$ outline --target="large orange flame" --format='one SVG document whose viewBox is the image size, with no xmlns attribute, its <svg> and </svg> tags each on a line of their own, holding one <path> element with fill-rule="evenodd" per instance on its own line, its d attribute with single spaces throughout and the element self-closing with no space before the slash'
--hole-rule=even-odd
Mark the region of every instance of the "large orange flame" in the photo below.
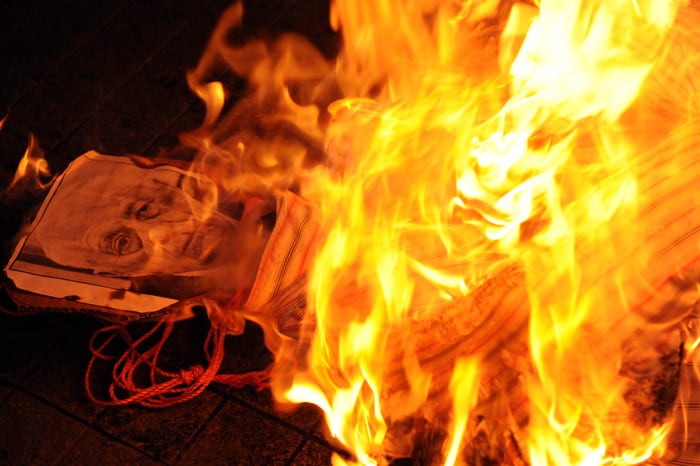
<svg viewBox="0 0 700 466">
<path fill-rule="evenodd" d="M 697 125 L 681 102 L 695 93 L 667 89 L 670 77 L 663 67 L 678 56 L 668 52 L 688 28 L 675 19 L 680 7 L 689 18 L 696 14 L 678 0 L 621 1 L 544 0 L 531 4 L 493 1 L 398 0 L 360 1 L 334 0 L 331 6 L 331 24 L 343 39 L 343 48 L 333 64 L 297 35 L 230 46 L 223 32 L 242 18 L 240 3 L 227 11 L 201 64 L 190 76 L 190 86 L 209 104 L 203 136 L 195 131 L 184 140 L 201 151 L 200 165 L 220 167 L 220 182 L 231 190 L 252 191 L 295 187 L 321 210 L 324 237 L 309 278 L 308 303 L 302 340 L 283 343 L 277 358 L 296 360 L 295 371 L 279 370 L 272 385 L 278 400 L 313 403 L 323 409 L 332 435 L 362 464 L 376 464 L 386 457 L 421 456 L 436 464 L 476 463 L 485 457 L 512 464 L 635 464 L 662 453 L 668 413 L 642 409 L 634 393 L 636 380 L 631 369 L 680 343 L 669 334 L 686 315 L 687 308 L 663 316 L 654 308 L 666 278 L 679 272 L 699 250 L 694 240 L 683 241 L 682 204 L 692 213 L 698 204 L 688 155 Z M 230 112 L 222 114 L 226 97 L 219 83 L 205 81 L 209 71 L 223 63 L 252 84 L 253 92 Z M 240 124 L 243 116 L 253 114 L 255 123 Z"/>
</svg>

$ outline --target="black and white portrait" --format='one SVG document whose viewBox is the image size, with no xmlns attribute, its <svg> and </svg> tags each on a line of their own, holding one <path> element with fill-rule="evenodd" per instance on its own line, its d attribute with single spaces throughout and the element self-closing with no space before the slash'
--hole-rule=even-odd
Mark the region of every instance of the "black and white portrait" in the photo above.
<svg viewBox="0 0 700 466">
<path fill-rule="evenodd" d="M 178 300 L 215 290 L 232 292 L 253 282 L 257 264 L 269 232 L 263 225 L 261 218 L 275 209 L 260 201 L 254 212 L 245 214 L 243 205 L 229 204 L 225 210 L 221 206 L 218 187 L 208 178 L 166 165 L 148 168 L 137 165 L 129 157 L 107 156 L 91 152 L 77 159 L 57 181 L 38 214 L 24 243 L 8 267 L 8 276 L 13 270 L 52 276 L 67 283 L 76 282 L 78 291 L 84 285 L 119 289 L 128 283 L 128 291 Z"/>
</svg>

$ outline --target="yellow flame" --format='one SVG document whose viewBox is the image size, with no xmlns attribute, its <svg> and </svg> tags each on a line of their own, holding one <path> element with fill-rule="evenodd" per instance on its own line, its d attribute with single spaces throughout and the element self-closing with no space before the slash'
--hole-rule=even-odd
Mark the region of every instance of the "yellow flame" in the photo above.
<svg viewBox="0 0 700 466">
<path fill-rule="evenodd" d="M 225 31 L 242 17 L 240 2 L 225 14 L 199 67 L 191 75 L 190 86 L 209 104 L 204 126 L 213 126 L 203 140 L 189 140 L 201 155 L 199 163 L 230 175 L 216 180 L 232 191 L 297 187 L 305 198 L 319 206 L 324 234 L 310 275 L 304 331 L 298 344 L 284 344 L 277 360 L 296 360 L 296 371 L 278 367 L 272 389 L 280 400 L 314 403 L 324 411 L 332 435 L 362 464 L 378 464 L 383 457 L 409 456 L 425 446 L 423 422 L 447 437 L 439 449 L 448 465 L 487 453 L 494 462 L 522 456 L 533 465 L 636 464 L 661 453 L 667 432 L 665 412 L 650 420 L 629 401 L 631 388 L 629 344 L 642 329 L 648 334 L 648 351 L 669 334 L 672 323 L 651 326 L 640 306 L 697 251 L 697 244 L 683 244 L 674 252 L 666 248 L 680 230 L 659 231 L 675 217 L 664 199 L 673 194 L 696 209 L 692 175 L 683 173 L 689 148 L 673 148 L 698 126 L 683 121 L 697 102 L 682 102 L 695 91 L 667 85 L 674 79 L 663 67 L 674 33 L 681 1 L 543 0 L 530 4 L 494 1 L 400 0 L 360 1 L 332 0 L 330 20 L 344 46 L 332 64 L 297 35 L 233 45 L 225 43 Z M 219 83 L 206 82 L 207 71 L 224 61 L 253 88 L 229 114 L 222 114 L 224 94 Z M 259 113 L 254 128 L 240 128 L 241 116 Z M 483 453 L 474 444 L 484 435 L 493 449 Z M 652 110 L 660 104 L 671 116 Z"/>
<path fill-rule="evenodd" d="M 450 388 L 453 400 L 453 414 L 451 440 L 444 463 L 447 466 L 452 466 L 456 464 L 460 450 L 460 446 L 465 434 L 470 412 L 476 404 L 478 397 L 478 385 L 476 384 L 478 372 L 478 365 L 476 361 L 472 359 L 461 359 L 457 361 L 450 383 Z"/>
<path fill-rule="evenodd" d="M 28 144 L 23 155 L 13 178 L 6 191 L 9 192 L 16 188 L 21 183 L 26 183 L 31 187 L 45 190 L 50 186 L 53 179 L 48 163 L 44 157 L 44 153 L 39 146 L 33 134 L 30 134 Z M 0 122 L 0 130 L 4 122 L 7 117 L 7 114 Z"/>
<path fill-rule="evenodd" d="M 383 426 L 391 412 L 376 411 L 378 392 L 391 399 L 384 381 L 393 361 L 365 365 L 362 353 L 385 354 L 391 345 L 408 346 L 406 342 L 386 340 L 391 331 L 438 308 L 437 303 L 473 289 L 507 260 L 517 260 L 527 272 L 530 307 L 530 344 L 535 372 L 525 375 L 532 409 L 525 435 L 532 464 L 599 464 L 644 460 L 657 442 L 657 434 L 644 435 L 627 417 L 630 409 L 624 399 L 626 381 L 619 376 L 622 343 L 638 320 L 625 318 L 633 290 L 624 290 L 641 265 L 643 254 L 620 265 L 618 257 L 628 249 L 620 241 L 636 232 L 637 187 L 634 154 L 616 122 L 633 101 L 662 48 L 677 5 L 666 2 L 622 6 L 608 2 L 541 2 L 510 69 L 510 95 L 499 110 L 488 117 L 500 90 L 474 80 L 490 70 L 464 63 L 478 39 L 456 40 L 471 15 L 484 16 L 465 2 L 458 16 L 449 17 L 449 8 L 427 2 L 418 7 L 398 0 L 359 5 L 339 1 L 333 3 L 333 24 L 342 31 L 346 46 L 339 60 L 340 84 L 350 86 L 344 93 L 363 98 L 333 105 L 329 152 L 342 162 L 342 182 L 308 188 L 322 193 L 316 200 L 332 214 L 327 243 L 320 254 L 311 285 L 312 308 L 318 321 L 310 358 L 317 383 L 332 391 L 334 382 L 323 371 L 338 371 L 351 388 L 363 383 L 384 388 L 372 390 L 372 397 L 329 407 L 333 413 L 345 412 L 338 436 L 365 462 L 378 449 L 376 433 L 351 422 L 348 413 L 367 410 L 377 414 L 375 421 Z M 609 270 L 612 285 L 597 286 L 601 269 Z M 356 325 L 363 327 L 362 350 L 357 347 Z M 450 462 L 461 439 L 451 438 Z M 582 354 L 594 341 L 601 346 Z M 386 49 L 369 46 L 381 42 Z"/>
</svg>

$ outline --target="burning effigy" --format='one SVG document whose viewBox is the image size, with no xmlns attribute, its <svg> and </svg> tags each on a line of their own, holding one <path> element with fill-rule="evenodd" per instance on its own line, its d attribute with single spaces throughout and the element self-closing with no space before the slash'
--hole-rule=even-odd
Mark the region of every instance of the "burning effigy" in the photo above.
<svg viewBox="0 0 700 466">
<path fill-rule="evenodd" d="M 418 464 L 664 464 L 697 439 L 697 432 L 670 436 L 672 421 L 689 417 L 675 402 L 689 396 L 690 384 L 682 369 L 697 359 L 700 226 L 696 145 L 700 132 L 695 76 L 698 66 L 700 11 L 692 1 L 411 1 L 352 2 L 336 0 L 331 3 L 331 24 L 342 40 L 341 50 L 331 59 L 294 33 L 239 43 L 234 36 L 243 14 L 240 2 L 225 11 L 200 62 L 187 78 L 191 88 L 208 106 L 202 126 L 181 136 L 181 143 L 196 154 L 192 162 L 84 153 L 56 180 L 6 268 L 9 293 L 20 306 L 84 310 L 118 321 L 155 319 L 172 323 L 204 307 L 215 331 L 209 368 L 172 376 L 166 386 L 192 398 L 206 383 L 215 382 L 222 338 L 241 331 L 245 319 L 259 323 L 275 360 L 269 370 L 226 380 L 237 384 L 265 382 L 280 403 L 313 403 L 324 411 L 330 435 L 348 455 L 335 457 L 336 464 L 383 464 L 406 457 Z M 233 103 L 218 76 L 224 72 L 247 79 L 250 92 Z M 162 403 L 120 381 L 109 396 L 149 406 Z M 85 212 L 79 219 L 62 216 L 66 208 Z"/>
</svg>

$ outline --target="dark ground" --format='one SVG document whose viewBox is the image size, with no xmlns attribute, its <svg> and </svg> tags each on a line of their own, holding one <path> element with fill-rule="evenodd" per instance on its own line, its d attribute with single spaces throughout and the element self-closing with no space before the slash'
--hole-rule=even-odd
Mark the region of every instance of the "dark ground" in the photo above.
<svg viewBox="0 0 700 466">
<path fill-rule="evenodd" d="M 0 3 L 0 117 L 10 112 L 0 136 L 0 188 L 6 188 L 27 144 L 29 133 L 35 134 L 53 170 L 59 172 L 75 157 L 92 148 L 107 154 L 135 153 L 153 155 L 176 145 L 178 133 L 197 126 L 203 116 L 203 106 L 186 86 L 185 71 L 194 67 L 221 12 L 228 6 L 230 0 L 5 0 Z M 16 317 L 0 313 L 0 465 L 107 464 L 166 464 L 319 465 L 330 464 L 331 449 L 324 439 L 322 417 L 317 409 L 306 405 L 289 414 L 276 413 L 269 392 L 213 385 L 194 400 L 166 409 L 101 407 L 88 401 L 83 385 L 90 335 L 103 324 L 91 316 L 52 314 Z M 301 31 L 327 49 L 334 39 L 327 24 L 326 0 L 256 0 L 246 2 L 245 22 L 251 35 L 291 29 Z M 225 371 L 236 372 L 264 367 L 269 359 L 258 330 L 250 329 L 243 336 L 227 338 Z M 167 357 L 175 365 L 201 347 L 207 321 L 195 320 L 180 324 L 166 349 Z M 3 200 L 0 207 L 3 243 L 7 243 L 22 221 L 22 209 Z M 10 250 L 4 248 L 2 260 L 5 264 Z"/>
</svg>

